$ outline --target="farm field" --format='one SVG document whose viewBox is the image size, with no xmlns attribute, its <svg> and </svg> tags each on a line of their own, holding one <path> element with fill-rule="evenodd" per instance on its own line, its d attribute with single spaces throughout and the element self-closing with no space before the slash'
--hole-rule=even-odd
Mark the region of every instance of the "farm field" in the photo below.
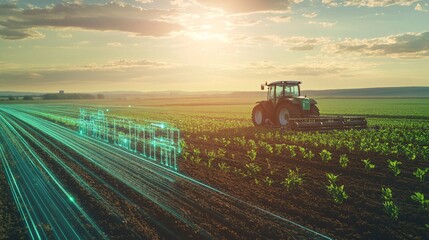
<svg viewBox="0 0 429 240">
<path fill-rule="evenodd" d="M 315 239 L 429 239 L 429 177 L 425 177 L 429 171 L 429 99 L 319 99 L 318 104 L 322 114 L 341 115 L 361 115 L 367 117 L 369 129 L 319 132 L 294 132 L 271 128 L 254 128 L 249 117 L 255 101 L 251 99 L 217 98 L 203 99 L 183 98 L 179 99 L 162 99 L 17 102 L 13 104 L 0 103 L 1 149 L 1 163 L 0 188 L 3 194 L 0 200 L 1 223 L 0 238 L 27 238 L 33 234 L 56 238 L 64 234 L 76 234 L 83 238 L 147 238 L 151 239 L 174 238 L 194 239 L 209 238 L 232 239 Z M 144 123 L 151 120 L 165 122 L 181 130 L 181 155 L 178 161 L 179 173 L 164 168 L 120 148 L 77 134 L 79 108 L 103 110 L 107 117 L 125 117 L 137 123 Z M 25 203 L 14 204 L 21 194 L 17 190 L 28 192 L 27 203 L 51 201 L 56 208 L 43 206 L 25 213 Z M 48 215 L 57 216 L 58 222 L 49 222 L 49 217 L 34 218 L 34 224 L 27 224 L 22 218 L 23 214 L 27 216 Z M 56 232 L 56 225 L 80 229 L 78 233 Z M 22 188 L 16 185 L 15 192 L 8 189 L 15 180 L 22 183 Z M 30 187 L 37 178 L 37 187 Z"/>
</svg>

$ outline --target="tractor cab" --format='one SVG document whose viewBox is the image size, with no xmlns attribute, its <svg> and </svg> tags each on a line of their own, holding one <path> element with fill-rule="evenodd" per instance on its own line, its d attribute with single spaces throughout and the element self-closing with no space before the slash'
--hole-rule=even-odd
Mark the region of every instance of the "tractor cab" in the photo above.
<svg viewBox="0 0 429 240">
<path fill-rule="evenodd" d="M 278 102 L 284 98 L 291 99 L 300 97 L 300 86 L 301 82 L 299 81 L 276 81 L 278 82 L 273 82 L 265 85 L 268 88 L 267 96 L 267 100 L 272 102 L 273 104 L 277 104 Z M 261 84 L 262 90 L 264 89 L 264 85 Z"/>
</svg>

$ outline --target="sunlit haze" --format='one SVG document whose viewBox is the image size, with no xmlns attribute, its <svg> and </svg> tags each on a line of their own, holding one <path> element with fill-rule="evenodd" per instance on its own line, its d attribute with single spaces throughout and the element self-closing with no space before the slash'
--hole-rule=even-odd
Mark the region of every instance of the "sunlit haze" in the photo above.
<svg viewBox="0 0 429 240">
<path fill-rule="evenodd" d="M 58 3 L 58 1 L 0 1 L 0 91 L 56 92 L 60 89 L 71 92 L 124 91 L 257 91 L 261 82 L 279 80 L 301 80 L 305 89 L 324 89 L 417 86 L 429 86 L 429 0 L 236 0 L 136 0 L 132 1 L 79 1 Z"/>
</svg>

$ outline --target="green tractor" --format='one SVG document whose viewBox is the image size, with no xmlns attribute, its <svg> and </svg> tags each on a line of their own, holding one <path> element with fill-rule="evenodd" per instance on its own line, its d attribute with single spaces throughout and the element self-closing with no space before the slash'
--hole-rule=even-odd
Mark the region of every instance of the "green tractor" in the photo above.
<svg viewBox="0 0 429 240">
<path fill-rule="evenodd" d="M 294 130 L 307 130 L 332 129 L 367 128 L 367 123 L 364 117 L 327 116 L 320 116 L 319 110 L 314 99 L 310 99 L 305 96 L 301 96 L 300 87 L 301 81 L 277 81 L 269 84 L 266 83 L 261 86 L 261 90 L 265 90 L 265 85 L 268 89 L 267 100 L 258 102 L 257 103 L 252 112 L 252 121 L 255 126 L 262 126 L 271 125 L 283 127 Z"/>
</svg>

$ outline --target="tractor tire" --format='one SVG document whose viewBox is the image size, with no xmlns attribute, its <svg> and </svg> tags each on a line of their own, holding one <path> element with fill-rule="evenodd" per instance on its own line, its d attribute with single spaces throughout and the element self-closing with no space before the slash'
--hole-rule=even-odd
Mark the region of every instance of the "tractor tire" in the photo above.
<svg viewBox="0 0 429 240">
<path fill-rule="evenodd" d="M 289 122 L 289 118 L 299 118 L 301 117 L 301 113 L 300 111 L 297 107 L 290 103 L 284 103 L 277 107 L 275 118 L 276 120 L 276 124 L 283 127 L 284 126 L 286 126 Z"/>
<path fill-rule="evenodd" d="M 259 126 L 263 126 L 266 118 L 266 114 L 265 111 L 261 105 L 262 104 L 259 104 L 255 106 L 252 111 L 252 121 L 254 125 L 254 126 L 258 127 Z"/>
<path fill-rule="evenodd" d="M 310 107 L 310 113 L 308 113 L 312 116 L 320 116 L 320 112 L 318 107 L 314 104 L 313 103 Z"/>
</svg>

